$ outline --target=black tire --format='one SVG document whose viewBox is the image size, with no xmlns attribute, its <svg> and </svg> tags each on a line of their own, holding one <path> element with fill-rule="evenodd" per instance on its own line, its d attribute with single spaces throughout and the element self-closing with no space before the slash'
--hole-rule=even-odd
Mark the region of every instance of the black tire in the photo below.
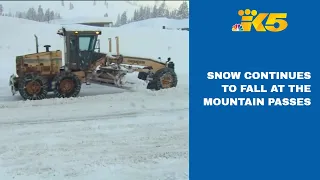
<svg viewBox="0 0 320 180">
<path fill-rule="evenodd" d="M 156 72 L 153 76 L 153 80 L 148 83 L 147 88 L 148 89 L 154 90 L 158 90 L 163 89 L 176 87 L 178 82 L 176 73 L 175 73 L 173 69 L 169 68 L 166 67 L 166 68 L 161 69 Z M 165 87 L 161 80 L 162 76 L 163 78 L 164 76 L 168 76 L 171 77 L 171 80 Z"/>
<path fill-rule="evenodd" d="M 76 97 L 79 95 L 81 88 L 81 82 L 79 78 L 74 74 L 71 72 L 67 72 L 63 71 L 58 74 L 57 75 L 53 80 L 54 84 L 53 92 L 56 97 L 61 98 L 65 98 Z"/>
<path fill-rule="evenodd" d="M 29 73 L 31 74 L 26 74 L 26 75 L 22 77 L 19 83 L 18 88 L 20 94 L 23 99 L 28 100 L 38 100 L 45 99 L 47 96 L 48 90 L 48 86 L 47 79 L 41 76 L 34 73 Z"/>
</svg>

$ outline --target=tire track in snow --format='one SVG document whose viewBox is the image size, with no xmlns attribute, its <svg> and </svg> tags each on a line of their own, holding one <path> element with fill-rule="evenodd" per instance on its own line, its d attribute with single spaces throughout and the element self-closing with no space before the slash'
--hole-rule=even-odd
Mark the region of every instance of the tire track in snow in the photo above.
<svg viewBox="0 0 320 180">
<path fill-rule="evenodd" d="M 165 109 L 159 110 L 155 109 L 146 109 L 140 112 L 136 111 L 120 113 L 113 113 L 106 115 L 89 116 L 85 117 L 75 117 L 59 119 L 48 118 L 44 118 L 35 120 L 17 121 L 6 121 L 0 122 L 0 125 L 20 125 L 41 124 L 62 123 L 69 122 L 90 121 L 117 119 L 128 118 L 128 117 L 147 116 L 145 115 L 154 116 L 159 116 L 166 113 L 173 114 L 177 112 L 186 111 L 190 108 L 176 108 L 174 109 Z M 155 111 L 156 110 L 156 112 L 152 112 L 150 111 Z"/>
</svg>

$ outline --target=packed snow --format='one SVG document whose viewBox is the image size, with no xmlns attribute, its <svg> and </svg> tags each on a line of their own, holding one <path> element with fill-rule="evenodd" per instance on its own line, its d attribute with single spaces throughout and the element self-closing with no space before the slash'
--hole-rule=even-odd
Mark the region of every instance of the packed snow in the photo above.
<svg viewBox="0 0 320 180">
<path fill-rule="evenodd" d="M 176 65 L 176 70 L 178 77 L 178 84 L 176 88 L 158 91 L 152 91 L 146 90 L 146 83 L 137 79 L 136 74 L 127 77 L 136 83 L 131 91 L 97 85 L 83 86 L 80 97 L 67 99 L 50 98 L 38 101 L 23 101 L 19 95 L 12 96 L 8 84 L 9 76 L 15 72 L 15 56 L 35 52 L 35 46 L 34 33 L 39 37 L 40 50 L 44 51 L 43 45 L 50 44 L 52 49 L 58 49 L 63 50 L 63 39 L 55 33 L 62 27 L 57 24 L 38 23 L 31 21 L 6 17 L 0 17 L 0 27 L 5 27 L 0 30 L 0 52 L 1 56 L 0 79 L 0 180 L 7 180 L 11 179 L 20 180 L 59 180 L 63 179 L 82 180 L 88 179 L 105 180 L 178 180 L 189 179 L 188 150 L 189 90 L 188 86 L 189 62 L 189 35 L 188 31 L 154 29 L 152 23 L 150 28 L 123 27 L 119 28 L 102 28 L 101 43 L 101 50 L 107 52 L 108 48 L 108 38 L 120 37 L 120 54 L 153 58 L 161 57 L 165 59 L 170 56 Z M 113 44 L 115 50 L 115 40 Z"/>
</svg>

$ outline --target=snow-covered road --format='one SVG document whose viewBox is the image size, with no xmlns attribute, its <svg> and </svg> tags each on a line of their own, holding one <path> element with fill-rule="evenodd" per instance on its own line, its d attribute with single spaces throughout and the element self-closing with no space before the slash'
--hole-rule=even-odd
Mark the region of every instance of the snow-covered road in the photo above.
<svg viewBox="0 0 320 180">
<path fill-rule="evenodd" d="M 40 119 L 32 120 L 26 119 L 20 123 L 9 123 L 1 124 L 0 156 L 1 160 L 0 169 L 5 171 L 7 175 L 15 179 L 28 179 L 27 176 L 31 179 L 89 179 L 119 179 L 126 180 L 137 179 L 141 180 L 148 179 L 188 179 L 188 130 L 188 109 L 174 109 L 172 110 L 160 110 L 156 113 L 150 112 L 139 113 L 135 112 L 119 114 L 107 114 L 99 116 L 72 118 L 67 118 L 62 120 L 52 121 L 48 125 L 47 119 Z"/>
<path fill-rule="evenodd" d="M 7 101 L 0 101 L 0 176 L 9 179 L 33 180 L 38 179 L 81 179 L 150 180 L 159 179 L 163 180 L 180 179 L 188 179 L 188 113 L 189 109 L 188 100 L 188 89 L 184 86 L 173 89 L 155 92 L 141 89 L 135 92 L 123 92 L 124 90 L 113 89 L 108 87 L 94 86 L 84 86 L 83 93 L 87 96 L 70 99 L 49 99 L 38 101 L 19 101 L 19 96 L 7 96 Z"/>
</svg>

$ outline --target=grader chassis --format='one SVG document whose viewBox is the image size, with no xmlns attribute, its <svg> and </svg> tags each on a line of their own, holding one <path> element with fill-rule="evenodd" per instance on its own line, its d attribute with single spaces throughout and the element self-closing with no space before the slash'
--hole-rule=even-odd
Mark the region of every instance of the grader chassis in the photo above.
<svg viewBox="0 0 320 180">
<path fill-rule="evenodd" d="M 124 56 L 119 53 L 119 37 L 116 37 L 116 49 L 117 53 L 113 56 L 112 52 L 111 40 L 109 37 L 109 53 L 100 53 L 100 47 L 96 47 L 97 42 L 101 44 L 97 37 L 102 34 L 100 30 L 76 30 L 62 28 L 56 33 L 64 37 L 65 64 L 62 66 L 62 54 L 61 50 L 49 51 L 50 45 L 45 45 L 46 52 L 38 52 L 38 39 L 36 35 L 36 53 L 19 56 L 16 57 L 16 73 L 10 76 L 9 84 L 13 95 L 17 92 L 26 100 L 38 100 L 47 98 L 48 92 L 53 92 L 55 97 L 61 98 L 78 97 L 83 83 L 89 85 L 92 83 L 104 84 L 120 88 L 126 88 L 125 77 L 127 73 L 139 72 L 138 78 L 147 82 L 147 89 L 156 90 L 175 87 L 177 84 L 177 76 L 174 70 L 174 64 L 169 57 L 165 63 L 156 60 L 138 57 Z M 95 49 L 99 49 L 98 53 Z"/>
</svg>

